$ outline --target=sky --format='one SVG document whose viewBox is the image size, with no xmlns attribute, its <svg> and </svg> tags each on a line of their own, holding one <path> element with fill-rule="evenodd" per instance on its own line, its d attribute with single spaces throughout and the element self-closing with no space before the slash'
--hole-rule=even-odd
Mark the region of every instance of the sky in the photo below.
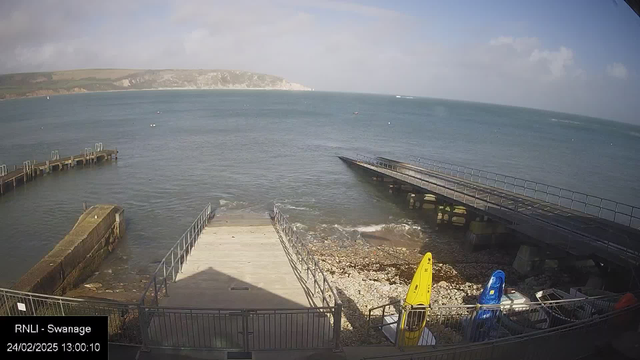
<svg viewBox="0 0 640 360">
<path fill-rule="evenodd" d="M 200 0 L 0 0 L 0 73 L 46 71 L 85 68 L 139 68 L 236 69 L 276 75 L 318 90 L 408 95 L 493 103 L 560 111 L 640 124 L 640 19 L 623 0 L 575 0 L 551 1 L 491 0 L 481 1 L 443 0 L 390 1 L 274 0 L 230 1 Z"/>
</svg>

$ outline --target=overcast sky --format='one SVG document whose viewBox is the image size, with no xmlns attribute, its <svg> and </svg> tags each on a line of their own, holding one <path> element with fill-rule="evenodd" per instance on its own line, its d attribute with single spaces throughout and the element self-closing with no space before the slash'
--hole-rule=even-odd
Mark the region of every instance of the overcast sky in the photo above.
<svg viewBox="0 0 640 360">
<path fill-rule="evenodd" d="M 504 104 L 563 111 L 640 124 L 640 19 L 622 0 L 484 1 L 348 1 L 292 0 L 267 1 L 151 0 L 0 0 L 0 73 L 88 68 L 182 68 L 237 69 L 278 75 L 318 90 L 366 92 L 423 96 Z"/>
</svg>

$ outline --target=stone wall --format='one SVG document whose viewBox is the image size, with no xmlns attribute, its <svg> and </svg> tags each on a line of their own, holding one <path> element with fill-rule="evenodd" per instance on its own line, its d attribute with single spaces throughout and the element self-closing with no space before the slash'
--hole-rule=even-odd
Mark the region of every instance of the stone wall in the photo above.
<svg viewBox="0 0 640 360">
<path fill-rule="evenodd" d="M 20 291 L 59 295 L 63 294 L 84 280 L 96 271 L 102 261 L 114 248 L 117 242 L 125 233 L 124 210 L 116 205 L 95 205 L 83 213 L 74 227 L 54 248 L 54 249 L 24 275 L 19 280 L 13 288 Z"/>
</svg>

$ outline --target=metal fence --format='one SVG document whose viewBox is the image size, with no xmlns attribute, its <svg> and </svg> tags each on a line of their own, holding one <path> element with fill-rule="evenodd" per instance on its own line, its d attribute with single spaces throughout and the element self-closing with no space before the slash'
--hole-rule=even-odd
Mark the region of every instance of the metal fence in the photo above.
<svg viewBox="0 0 640 360">
<path fill-rule="evenodd" d="M 147 307 L 144 312 L 148 331 L 144 333 L 146 344 L 151 347 L 191 349 L 242 350 L 242 351 L 329 348 L 335 347 L 331 318 L 334 308 L 274 309 L 193 309 L 158 307 L 154 308 Z"/>
<path fill-rule="evenodd" d="M 212 209 L 211 203 L 209 203 L 180 238 L 163 258 L 153 274 L 149 283 L 141 296 L 140 304 L 145 305 L 150 303 L 158 306 L 160 297 L 168 295 L 168 281 L 175 282 L 178 274 L 198 239 L 200 234 L 215 214 Z"/>
<path fill-rule="evenodd" d="M 401 326 L 402 314 L 407 314 L 407 322 L 424 323 L 428 331 L 422 335 L 422 345 L 447 346 L 481 342 L 527 334 L 555 328 L 612 312 L 615 304 L 623 295 L 617 295 L 583 298 L 531 303 L 502 305 L 450 305 L 427 307 L 402 307 L 398 301 L 369 309 L 369 328 L 383 330 L 388 326 L 397 329 L 395 343 L 397 347 L 417 344 L 405 344 L 407 328 Z"/>
<path fill-rule="evenodd" d="M 318 262 L 312 254 L 310 250 L 298 235 L 296 230 L 290 225 L 286 216 L 274 205 L 273 220 L 276 228 L 285 241 L 282 244 L 286 251 L 290 251 L 295 256 L 295 260 L 301 271 L 305 273 L 305 282 L 311 296 L 320 300 L 320 308 L 330 309 L 330 319 L 333 326 L 333 342 L 335 350 L 339 348 L 342 312 L 342 304 L 336 292 Z"/>
<path fill-rule="evenodd" d="M 366 359 L 433 360 L 492 359 L 576 359 L 592 354 L 597 348 L 627 331 L 637 331 L 640 318 L 640 303 L 626 308 L 595 315 L 588 318 L 544 329 L 536 330 L 509 337 L 488 339 L 482 342 L 469 341 L 452 345 L 434 346 L 424 350 L 384 356 L 367 357 Z M 499 316 L 495 320 L 500 321 Z"/>
<path fill-rule="evenodd" d="M 453 164 L 436 160 L 411 156 L 410 162 L 424 166 L 430 170 L 441 172 L 445 174 L 491 186 L 555 204 L 574 210 L 636 228 L 640 228 L 640 208 L 612 200 L 534 181 L 484 170 Z"/>
<path fill-rule="evenodd" d="M 41 315 L 58 316 L 81 315 L 103 315 L 109 317 L 109 342 L 114 343 L 143 345 L 142 329 L 139 319 L 139 307 L 135 304 L 125 304 L 116 302 L 87 300 L 30 293 L 0 288 L 0 316 L 30 316 Z"/>
<path fill-rule="evenodd" d="M 165 348 L 229 350 L 243 351 L 330 348 L 339 349 L 342 309 L 342 305 L 333 288 L 308 249 L 300 240 L 282 213 L 274 209 L 274 224 L 281 235 L 285 251 L 291 251 L 306 275 L 306 281 L 310 295 L 320 300 L 322 306 L 296 309 L 232 309 L 160 307 L 158 300 L 160 296 L 169 296 L 167 287 L 168 281 L 174 281 L 203 229 L 214 215 L 209 203 L 160 263 L 138 304 L 125 304 L 116 302 L 87 300 L 22 292 L 0 288 L 0 315 L 21 316 L 48 315 L 62 316 L 71 315 L 105 315 L 109 317 L 109 342 Z"/>
<path fill-rule="evenodd" d="M 427 174 L 421 171 L 422 169 L 389 160 L 358 155 L 359 161 L 365 164 L 388 170 L 394 171 L 393 176 L 400 180 L 418 186 L 435 193 L 441 194 L 459 202 L 498 216 L 504 216 L 507 209 L 580 236 L 590 244 L 597 247 L 600 254 L 610 254 L 616 258 L 622 258 L 636 264 L 640 257 L 640 243 L 633 242 L 624 233 L 608 232 L 605 237 L 599 237 L 580 230 L 594 228 L 594 224 L 586 219 L 577 217 L 571 210 L 560 207 L 551 208 L 533 200 L 511 195 L 498 189 L 461 181 L 435 173 Z M 567 241 L 562 243 L 555 241 L 555 246 L 570 251 L 575 248 L 582 249 L 588 243 L 579 241 Z"/>
</svg>

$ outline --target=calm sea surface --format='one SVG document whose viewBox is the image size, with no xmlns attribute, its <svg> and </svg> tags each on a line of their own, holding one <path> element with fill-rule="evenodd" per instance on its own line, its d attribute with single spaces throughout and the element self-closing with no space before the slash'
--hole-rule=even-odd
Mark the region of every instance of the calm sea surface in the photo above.
<svg viewBox="0 0 640 360">
<path fill-rule="evenodd" d="M 248 91 L 143 91 L 135 92 L 96 93 L 0 101 L 0 163 L 11 167 L 28 159 L 45 160 L 55 148 L 62 157 L 78 153 L 97 142 L 120 151 L 118 162 L 54 173 L 0 197 L 0 286 L 9 286 L 40 259 L 68 232 L 82 212 L 82 204 L 113 203 L 124 206 L 127 220 L 127 236 L 118 246 L 116 255 L 127 265 L 128 272 L 145 272 L 161 258 L 209 201 L 223 211 L 265 211 L 277 202 L 305 232 L 316 238 L 341 240 L 357 238 L 359 231 L 376 230 L 386 226 L 410 229 L 414 223 L 407 210 L 342 163 L 336 156 L 360 153 L 403 159 L 416 155 L 511 174 L 640 206 L 640 127 L 573 115 L 496 105 L 389 96 L 312 92 Z"/>
</svg>

